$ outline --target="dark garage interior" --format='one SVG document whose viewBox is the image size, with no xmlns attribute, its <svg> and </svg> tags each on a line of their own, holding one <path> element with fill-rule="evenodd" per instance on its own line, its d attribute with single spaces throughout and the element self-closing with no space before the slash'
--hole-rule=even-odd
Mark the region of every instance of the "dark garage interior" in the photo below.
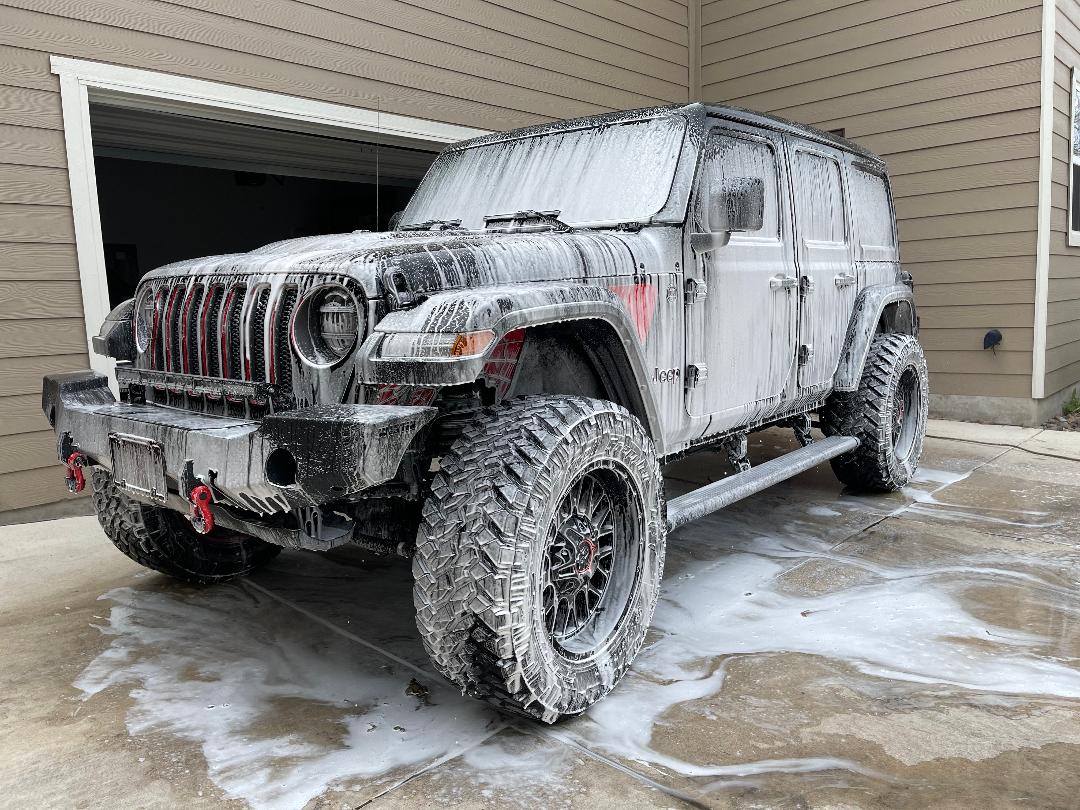
<svg viewBox="0 0 1080 810">
<path fill-rule="evenodd" d="M 348 231 L 385 229 L 391 216 L 405 205 L 436 153 L 384 144 L 186 116 L 94 104 L 91 111 L 101 224 L 111 304 L 115 305 L 132 296 L 140 276 L 163 264 L 188 258 L 246 251 L 280 239 Z"/>
</svg>

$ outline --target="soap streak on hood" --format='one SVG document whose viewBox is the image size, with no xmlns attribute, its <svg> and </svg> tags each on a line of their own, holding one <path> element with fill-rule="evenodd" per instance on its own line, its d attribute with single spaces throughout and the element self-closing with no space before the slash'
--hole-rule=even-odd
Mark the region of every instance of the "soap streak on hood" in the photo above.
<svg viewBox="0 0 1080 810">
<path fill-rule="evenodd" d="M 566 232 L 545 231 L 513 232 L 456 230 L 435 232 L 359 232 L 299 238 L 272 243 L 249 252 L 205 257 L 170 264 L 148 273 L 146 279 L 295 274 L 344 275 L 359 281 L 368 296 L 382 295 L 379 279 L 390 273 L 399 274 L 412 293 L 486 286 L 495 284 L 608 278 L 635 274 L 641 267 L 654 268 L 658 255 L 646 231 L 636 232 L 586 230 Z"/>
</svg>

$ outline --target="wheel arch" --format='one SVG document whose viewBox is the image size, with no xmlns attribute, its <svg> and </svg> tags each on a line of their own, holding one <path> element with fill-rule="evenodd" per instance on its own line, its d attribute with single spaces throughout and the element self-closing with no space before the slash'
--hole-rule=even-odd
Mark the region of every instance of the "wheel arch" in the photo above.
<svg viewBox="0 0 1080 810">
<path fill-rule="evenodd" d="M 361 375 L 365 384 L 395 383 L 440 387 L 471 384 L 483 378 L 488 363 L 499 359 L 499 345 L 515 332 L 524 331 L 526 337 L 558 333 L 566 350 L 585 354 L 611 399 L 637 416 L 662 455 L 664 430 L 650 389 L 642 382 L 649 379 L 644 349 L 633 319 L 622 300 L 603 284 L 558 283 L 510 285 L 498 288 L 456 290 L 433 295 L 416 308 L 389 313 L 360 349 Z M 383 332 L 433 333 L 467 332 L 489 329 L 497 336 L 482 356 L 440 361 L 389 361 L 376 356 Z M 584 391 L 531 390 L 527 392 L 580 394 Z"/>
<path fill-rule="evenodd" d="M 868 286 L 861 291 L 855 302 L 837 369 L 834 378 L 833 390 L 849 392 L 857 390 L 872 341 L 877 334 L 897 333 L 918 336 L 918 322 L 912 290 L 905 283 Z"/>
<path fill-rule="evenodd" d="M 601 318 L 587 317 L 568 321 L 536 323 L 524 328 L 525 340 L 508 396 L 527 394 L 558 394 L 587 396 L 609 400 L 624 407 L 639 420 L 654 442 L 661 443 L 662 431 L 648 389 L 637 382 L 644 378 L 643 360 L 635 357 L 632 348 L 611 322 Z M 589 377 L 582 378 L 583 370 Z"/>
</svg>

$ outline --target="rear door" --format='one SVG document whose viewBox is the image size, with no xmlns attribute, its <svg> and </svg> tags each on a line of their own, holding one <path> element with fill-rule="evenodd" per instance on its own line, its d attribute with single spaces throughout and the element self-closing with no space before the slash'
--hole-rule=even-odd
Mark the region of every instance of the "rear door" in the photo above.
<svg viewBox="0 0 1080 810">
<path fill-rule="evenodd" d="M 800 298 L 799 313 L 799 386 L 802 391 L 829 388 L 843 345 L 857 289 L 842 155 L 825 147 L 792 141 L 790 147 Z"/>
</svg>

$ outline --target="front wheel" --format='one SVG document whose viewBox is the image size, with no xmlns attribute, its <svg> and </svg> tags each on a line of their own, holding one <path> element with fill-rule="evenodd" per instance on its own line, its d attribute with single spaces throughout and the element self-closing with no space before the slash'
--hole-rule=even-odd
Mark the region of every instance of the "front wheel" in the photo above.
<svg viewBox="0 0 1080 810">
<path fill-rule="evenodd" d="M 575 397 L 530 396 L 487 411 L 467 428 L 442 460 L 423 511 L 414 560 L 416 622 L 435 667 L 465 691 L 510 711 L 550 722 L 582 711 L 614 687 L 641 648 L 656 604 L 663 567 L 666 535 L 662 481 L 654 445 L 636 418 L 614 403 Z"/>
<path fill-rule="evenodd" d="M 93 471 L 94 504 L 100 524 L 113 544 L 128 557 L 143 566 L 187 583 L 204 585 L 223 582 L 249 574 L 274 558 L 281 551 L 279 547 L 253 537 L 217 527 L 206 535 L 197 533 L 184 516 L 167 508 L 148 505 L 128 497 L 114 483 L 108 472 L 99 468 Z"/>
<path fill-rule="evenodd" d="M 925 357 L 916 337 L 902 334 L 882 334 L 874 338 L 865 362 L 859 389 L 854 392 L 836 392 L 830 397 L 821 413 L 822 430 L 827 435 L 853 436 L 861 441 L 859 447 L 832 460 L 833 470 L 842 483 L 859 489 L 883 492 L 899 490 L 908 483 L 920 460 L 927 425 L 929 385 Z"/>
</svg>

